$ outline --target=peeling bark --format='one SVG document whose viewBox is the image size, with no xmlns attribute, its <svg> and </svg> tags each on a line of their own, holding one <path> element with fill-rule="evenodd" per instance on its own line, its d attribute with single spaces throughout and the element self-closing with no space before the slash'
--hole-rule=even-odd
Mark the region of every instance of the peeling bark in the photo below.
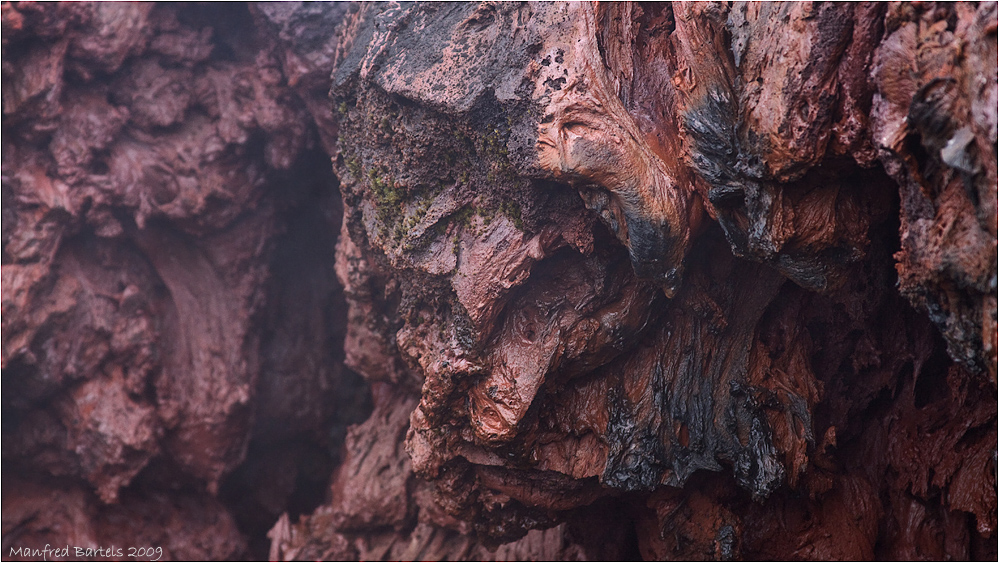
<svg viewBox="0 0 999 563">
<path fill-rule="evenodd" d="M 996 559 L 996 4 L 811 3 L 275 4 L 249 5 L 43 4 L 3 3 L 3 219 L 4 545 L 155 543 L 171 558 L 428 560 L 817 559 Z"/>
<path fill-rule="evenodd" d="M 988 356 L 995 308 L 982 302 L 995 270 L 995 238 L 986 227 L 995 214 L 989 164 L 953 155 L 974 139 L 994 154 L 995 136 L 987 112 L 969 109 L 996 81 L 988 57 L 996 31 L 983 25 L 994 6 L 739 4 L 683 5 L 579 4 L 364 7 L 345 28 L 332 87 L 342 140 L 336 166 L 346 204 L 337 268 L 351 310 L 345 356 L 352 369 L 420 397 L 406 439 L 415 474 L 434 483 L 439 505 L 487 542 L 508 542 L 533 529 L 574 521 L 601 502 L 627 508 L 642 555 L 657 558 L 867 558 L 980 556 L 995 528 L 994 445 L 994 363 Z M 936 270 L 913 269 L 906 248 L 922 246 L 912 236 L 910 193 L 933 194 L 936 180 L 900 167 L 919 132 L 918 66 L 930 81 L 962 63 L 950 95 L 959 109 L 934 109 L 956 123 L 974 123 L 960 139 L 943 131 L 932 169 L 966 193 L 990 192 L 970 207 L 937 212 L 941 221 L 960 221 L 963 239 L 938 237 Z M 949 41 L 951 54 L 975 42 L 975 55 L 943 67 L 911 45 L 895 48 L 904 20 L 947 35 L 926 39 L 927 50 Z M 885 92 L 894 92 L 904 121 L 897 143 L 886 137 Z M 972 272 L 941 291 L 948 252 Z M 880 69 L 900 69 L 899 57 L 915 69 L 901 94 Z M 961 493 L 957 474 L 976 470 L 989 494 Z"/>
</svg>

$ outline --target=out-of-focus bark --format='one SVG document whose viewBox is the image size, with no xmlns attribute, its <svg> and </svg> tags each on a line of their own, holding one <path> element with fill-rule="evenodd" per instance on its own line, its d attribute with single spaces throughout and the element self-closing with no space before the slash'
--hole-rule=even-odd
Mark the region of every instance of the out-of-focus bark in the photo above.
<svg viewBox="0 0 999 563">
<path fill-rule="evenodd" d="M 3 3 L 3 368 L 4 550 L 70 544 L 74 546 L 163 546 L 169 559 L 224 559 L 259 552 L 266 531 L 289 506 L 310 511 L 318 504 L 339 443 L 335 426 L 363 417 L 364 402 L 342 387 L 343 304 L 332 261 L 341 208 L 327 156 L 337 135 L 327 101 L 335 29 L 347 6 L 162 5 L 147 3 Z M 305 503 L 295 500 L 307 481 L 317 490 Z"/>
</svg>

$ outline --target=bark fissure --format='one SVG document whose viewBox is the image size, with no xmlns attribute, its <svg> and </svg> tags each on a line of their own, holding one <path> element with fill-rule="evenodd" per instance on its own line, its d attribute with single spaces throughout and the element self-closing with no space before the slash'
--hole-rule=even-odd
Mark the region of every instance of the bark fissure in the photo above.
<svg viewBox="0 0 999 563">
<path fill-rule="evenodd" d="M 166 559 L 560 560 L 565 559 L 995 559 L 996 497 L 997 3 L 757 3 L 151 4 L 3 2 L 3 550 L 49 545 L 155 545 Z"/>
</svg>

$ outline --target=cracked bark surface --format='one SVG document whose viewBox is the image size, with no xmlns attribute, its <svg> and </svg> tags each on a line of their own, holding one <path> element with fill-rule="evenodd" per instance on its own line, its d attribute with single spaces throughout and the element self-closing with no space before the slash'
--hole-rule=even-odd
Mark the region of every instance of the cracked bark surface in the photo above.
<svg viewBox="0 0 999 563">
<path fill-rule="evenodd" d="M 3 3 L 3 219 L 4 545 L 154 543 L 172 559 L 556 560 L 689 559 L 996 559 L 996 4 L 579 4 L 262 4 L 258 5 L 44 4 Z"/>
<path fill-rule="evenodd" d="M 314 42 L 315 31 L 336 25 L 347 6 L 315 10 L 308 7 L 66 3 L 3 3 L 3 397 L 4 549 L 52 544 L 162 546 L 167 559 L 222 559 L 266 555 L 266 531 L 283 511 L 311 511 L 319 502 L 346 425 L 365 417 L 363 391 L 342 367 L 343 305 L 332 262 L 341 205 L 327 157 L 336 135 L 326 96 L 333 40 Z"/>
<path fill-rule="evenodd" d="M 413 473 L 433 484 L 437 508 L 416 502 L 407 527 L 394 520 L 393 543 L 372 557 L 370 532 L 341 523 L 374 518 L 336 500 L 320 513 L 282 531 L 276 555 L 311 557 L 326 545 L 366 558 L 400 557 L 402 546 L 422 545 L 419 558 L 472 556 L 425 531 L 428 522 L 447 530 L 461 529 L 437 516 L 440 508 L 488 544 L 525 541 L 527 530 L 598 522 L 633 538 L 640 556 L 658 559 L 988 557 L 995 527 L 995 305 L 995 137 L 994 96 L 995 5 L 735 4 L 676 5 L 586 4 L 363 7 L 344 28 L 332 89 L 342 138 L 336 167 L 346 207 L 336 266 L 350 308 L 345 354 L 349 366 L 418 400 L 405 438 Z M 372 427 L 388 447 L 401 441 L 399 426 Z M 582 545 L 572 558 L 599 557 Z M 333 491 L 354 482 L 340 474 Z"/>
</svg>

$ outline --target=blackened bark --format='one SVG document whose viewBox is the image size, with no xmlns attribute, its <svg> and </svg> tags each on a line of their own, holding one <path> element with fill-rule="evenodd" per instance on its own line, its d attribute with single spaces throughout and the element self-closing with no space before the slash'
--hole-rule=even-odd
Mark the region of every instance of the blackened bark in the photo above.
<svg viewBox="0 0 999 563">
<path fill-rule="evenodd" d="M 3 3 L 3 222 L 4 546 L 162 544 L 167 558 L 377 559 L 996 559 L 996 4 L 263 4 L 259 5 L 41 4 Z"/>
</svg>

